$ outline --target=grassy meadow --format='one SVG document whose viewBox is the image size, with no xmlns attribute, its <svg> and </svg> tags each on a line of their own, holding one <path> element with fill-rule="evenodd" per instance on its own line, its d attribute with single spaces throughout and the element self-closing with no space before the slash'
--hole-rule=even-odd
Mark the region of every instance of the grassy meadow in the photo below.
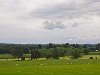
<svg viewBox="0 0 100 75">
<path fill-rule="evenodd" d="M 56 60 L 52 59 L 46 60 L 46 58 L 40 58 L 37 60 L 32 60 L 32 61 L 27 58 L 26 59 L 25 61 L 17 61 L 17 59 L 12 59 L 13 57 L 11 55 L 7 54 L 0 54 L 0 75 L 100 75 L 100 55 L 95 53 L 96 54 L 91 53 L 88 55 L 82 55 L 82 57 L 76 60 L 74 59 L 70 59 L 69 56 L 63 57 L 62 57 L 59 59 L 54 59 Z M 31 55 L 27 54 L 26 53 L 25 57 L 31 57 L 29 56 Z M 95 59 L 91 60 L 93 59 L 89 59 L 89 57 L 92 57 Z M 97 61 L 95 58 L 95 57 L 97 57 Z"/>
<path fill-rule="evenodd" d="M 93 60 L 87 59 L 80 59 L 76 60 L 70 59 L 63 59 L 57 60 L 59 59 L 54 60 L 52 59 L 48 60 L 42 59 L 37 59 L 39 60 L 34 60 L 30 61 L 32 60 L 20 61 L 8 60 L 4 60 L 0 61 L 0 75 L 100 75 L 100 62 L 99 58 L 98 60 L 94 59 Z"/>
</svg>

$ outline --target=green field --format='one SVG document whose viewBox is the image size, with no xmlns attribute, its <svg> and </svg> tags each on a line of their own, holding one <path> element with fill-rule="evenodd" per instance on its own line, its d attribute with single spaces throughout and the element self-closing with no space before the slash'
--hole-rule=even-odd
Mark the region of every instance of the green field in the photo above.
<svg viewBox="0 0 100 75">
<path fill-rule="evenodd" d="M 9 54 L 0 54 L 0 59 L 12 59 L 13 57 Z"/>
<path fill-rule="evenodd" d="M 91 53 L 88 55 L 81 55 L 83 56 L 79 59 L 89 59 L 89 57 L 93 57 L 95 59 L 96 56 L 98 60 L 99 58 L 100 60 L 100 54 L 95 54 Z M 9 54 L 0 54 L 0 59 L 12 59 L 13 57 Z M 30 54 L 26 54 L 24 55 L 26 59 L 27 57 L 29 59 L 31 55 Z M 70 59 L 71 58 L 67 58 L 71 56 L 66 56 L 61 58 L 62 60 L 62 58 L 66 59 Z"/>
<path fill-rule="evenodd" d="M 29 61 L 31 60 L 25 61 L 18 61 L 8 60 L 4 60 L 0 61 L 0 75 L 100 75 L 100 60 L 97 60 L 93 59 L 95 60 L 83 59 L 77 60 L 65 59 L 62 59 L 58 60 L 35 60 Z"/>
<path fill-rule="evenodd" d="M 12 56 L 8 54 L 0 54 L 0 75 L 100 75 L 100 55 L 84 55 L 80 58 L 78 60 L 74 60 L 67 57 L 69 56 L 63 57 L 61 58 L 57 60 L 58 59 L 54 60 L 55 59 L 46 60 L 46 58 L 41 58 L 37 60 L 29 60 L 29 58 L 25 58 L 28 60 L 24 61 L 14 61 L 18 59 L 12 59 Z M 92 56 L 95 59 L 91 60 L 88 58 Z M 25 55 L 26 57 L 30 57 L 30 55 Z M 99 58 L 96 61 L 95 57 Z"/>
</svg>

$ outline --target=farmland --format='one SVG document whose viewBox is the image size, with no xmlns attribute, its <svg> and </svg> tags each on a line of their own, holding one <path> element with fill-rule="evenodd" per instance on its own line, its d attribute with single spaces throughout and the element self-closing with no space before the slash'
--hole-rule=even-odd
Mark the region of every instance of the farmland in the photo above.
<svg viewBox="0 0 100 75">
<path fill-rule="evenodd" d="M 100 75 L 100 44 L 92 45 L 90 47 L 86 44 L 83 45 L 79 44 L 61 44 L 57 45 L 53 44 L 40 45 L 25 45 L 5 44 L 1 44 L 0 49 L 0 75 Z M 91 56 L 91 60 L 90 58 Z"/>
<path fill-rule="evenodd" d="M 10 61 L 6 60 L 0 61 L 0 75 L 100 75 L 100 60 L 97 60 L 93 59 L 95 60 L 85 59 L 77 59 L 79 60 L 71 59 L 61 59 L 57 60 L 57 59 L 46 60 L 42 59 L 37 59 L 39 60 L 35 60 L 29 61 L 31 60 L 23 61 L 18 61 L 8 60 Z"/>
</svg>

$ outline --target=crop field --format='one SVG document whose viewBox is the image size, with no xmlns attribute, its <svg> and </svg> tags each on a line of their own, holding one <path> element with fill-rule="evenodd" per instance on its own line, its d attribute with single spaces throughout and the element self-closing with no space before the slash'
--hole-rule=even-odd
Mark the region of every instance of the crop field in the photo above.
<svg viewBox="0 0 100 75">
<path fill-rule="evenodd" d="M 94 60 L 84 59 L 75 60 L 69 59 L 61 59 L 55 60 L 51 59 L 53 60 L 34 60 L 30 61 L 32 60 L 22 61 L 6 60 L 4 60 L 0 61 L 0 75 L 100 75 L 100 62 L 99 58 L 98 60 L 92 59 Z"/>
</svg>

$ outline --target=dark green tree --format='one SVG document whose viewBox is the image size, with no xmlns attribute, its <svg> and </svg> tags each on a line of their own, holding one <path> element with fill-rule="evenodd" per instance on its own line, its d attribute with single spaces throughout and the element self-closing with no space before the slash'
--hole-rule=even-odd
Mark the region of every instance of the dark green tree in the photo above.
<svg viewBox="0 0 100 75">
<path fill-rule="evenodd" d="M 19 58 L 23 59 L 23 55 L 24 53 L 22 48 L 18 47 L 13 47 L 13 49 L 12 47 L 10 51 L 11 55 L 15 58 L 18 58 L 19 61 Z"/>
<path fill-rule="evenodd" d="M 31 50 L 31 60 L 34 59 L 38 59 L 40 57 L 40 53 L 37 48 L 35 48 Z"/>
<path fill-rule="evenodd" d="M 58 50 L 59 49 L 53 48 L 55 49 L 51 52 L 53 53 L 51 54 L 53 59 L 59 59 L 59 55 L 60 57 L 59 53 L 60 54 Z"/>
<path fill-rule="evenodd" d="M 100 44 L 99 42 L 96 46 L 96 50 L 100 50 Z"/>
<path fill-rule="evenodd" d="M 87 55 L 89 54 L 89 50 L 88 49 L 84 49 L 83 52 L 86 56 Z"/>
<path fill-rule="evenodd" d="M 46 54 L 46 59 L 51 59 L 52 58 L 51 54 L 46 53 L 48 54 Z"/>
<path fill-rule="evenodd" d="M 42 47 L 42 45 L 40 44 L 38 44 L 38 48 L 41 49 Z"/>
<path fill-rule="evenodd" d="M 80 53 L 78 50 L 73 50 L 72 52 L 71 50 L 71 55 L 72 57 L 70 58 L 74 59 L 78 59 L 80 56 L 81 58 Z"/>
<path fill-rule="evenodd" d="M 70 44 L 68 43 L 64 44 L 62 44 L 63 47 L 68 48 L 70 47 Z"/>
<path fill-rule="evenodd" d="M 54 45 L 51 43 L 49 43 L 48 46 L 48 48 L 54 48 Z"/>
</svg>

